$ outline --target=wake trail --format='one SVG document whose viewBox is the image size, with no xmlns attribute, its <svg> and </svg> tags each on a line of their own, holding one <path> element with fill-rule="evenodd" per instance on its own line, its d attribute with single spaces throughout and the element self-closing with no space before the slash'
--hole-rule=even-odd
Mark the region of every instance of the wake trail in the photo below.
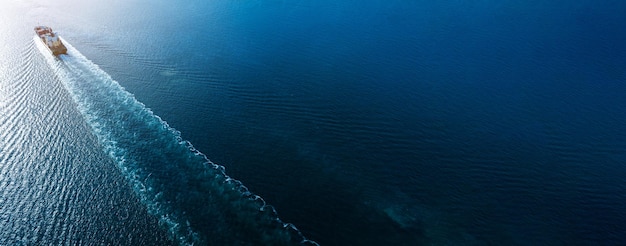
<svg viewBox="0 0 626 246">
<path fill-rule="evenodd" d="M 171 127 L 101 69 L 84 56 L 65 40 L 61 40 L 68 47 L 68 54 L 55 58 L 35 36 L 34 41 L 59 79 L 71 95 L 79 110 L 98 138 L 103 149 L 116 162 L 119 169 L 130 182 L 148 211 L 159 218 L 159 222 L 180 245 L 318 245 L 314 242 L 307 239 L 291 224 L 282 222 L 278 217 L 273 207 L 266 204 L 262 198 L 250 192 L 242 183 L 227 176 L 222 166 L 213 163 L 202 153 L 195 149 L 191 143 L 182 139 L 180 132 Z"/>
</svg>

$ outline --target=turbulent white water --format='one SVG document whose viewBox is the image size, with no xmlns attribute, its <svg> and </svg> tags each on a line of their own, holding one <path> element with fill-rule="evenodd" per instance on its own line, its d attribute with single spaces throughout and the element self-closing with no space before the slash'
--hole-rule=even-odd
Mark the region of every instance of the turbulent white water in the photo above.
<svg viewBox="0 0 626 246">
<path fill-rule="evenodd" d="M 150 212 L 159 218 L 160 223 L 179 244 L 253 245 L 258 244 L 286 245 L 295 244 L 317 244 L 306 239 L 302 235 L 292 224 L 284 223 L 277 217 L 273 207 L 266 205 L 262 198 L 253 194 L 238 181 L 230 178 L 224 172 L 224 168 L 209 161 L 207 157 L 195 149 L 189 142 L 182 139 L 179 132 L 172 128 L 121 86 L 106 73 L 63 39 L 69 54 L 53 57 L 35 36 L 34 41 L 46 60 L 73 98 L 79 110 L 94 132 L 103 148 L 116 163 Z"/>
</svg>

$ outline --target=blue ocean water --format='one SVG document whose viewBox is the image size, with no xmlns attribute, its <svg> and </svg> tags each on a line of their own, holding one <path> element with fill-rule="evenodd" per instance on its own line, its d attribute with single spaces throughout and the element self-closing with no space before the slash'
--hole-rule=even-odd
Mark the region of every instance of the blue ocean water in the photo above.
<svg viewBox="0 0 626 246">
<path fill-rule="evenodd" d="M 626 97 L 626 3 L 615 1 L 340 1 L 133 1 L 73 2 L 7 1 L 0 9 L 0 44 L 0 131 L 0 228 L 0 244 L 104 244 L 125 245 L 190 244 L 223 245 L 280 245 L 299 244 L 352 245 L 618 245 L 626 243 L 626 168 Z M 38 24 L 51 25 L 70 47 L 69 55 L 54 59 L 33 38 L 32 27 Z"/>
</svg>

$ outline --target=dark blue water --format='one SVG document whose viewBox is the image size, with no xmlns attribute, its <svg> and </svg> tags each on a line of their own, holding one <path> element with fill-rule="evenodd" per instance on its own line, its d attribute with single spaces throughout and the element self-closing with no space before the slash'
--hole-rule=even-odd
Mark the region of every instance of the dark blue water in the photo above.
<svg viewBox="0 0 626 246">
<path fill-rule="evenodd" d="M 148 2 L 136 1 L 64 3 L 9 3 L 0 13 L 5 35 L 0 35 L 0 42 L 11 48 L 0 51 L 0 167 L 0 227 L 0 244 L 179 244 L 244 245 L 314 244 L 305 238 L 323 245 L 617 245 L 626 244 L 626 123 L 626 2 L 556 1 L 465 1 L 276 1 Z M 38 49 L 30 29 L 38 23 L 53 26 L 70 46 L 70 55 L 55 59 Z"/>
</svg>

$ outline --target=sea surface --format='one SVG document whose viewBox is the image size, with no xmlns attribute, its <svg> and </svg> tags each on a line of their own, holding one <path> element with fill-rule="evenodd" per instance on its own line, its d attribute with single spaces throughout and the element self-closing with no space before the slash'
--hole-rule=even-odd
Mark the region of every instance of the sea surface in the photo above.
<svg viewBox="0 0 626 246">
<path fill-rule="evenodd" d="M 626 245 L 626 2 L 617 0 L 525 1 L 319 0 L 269 1 L 186 0 L 32 1 L 0 0 L 0 245 Z M 58 32 L 68 48 L 68 54 L 54 58 L 33 33 L 35 25 L 48 25 Z"/>
</svg>

